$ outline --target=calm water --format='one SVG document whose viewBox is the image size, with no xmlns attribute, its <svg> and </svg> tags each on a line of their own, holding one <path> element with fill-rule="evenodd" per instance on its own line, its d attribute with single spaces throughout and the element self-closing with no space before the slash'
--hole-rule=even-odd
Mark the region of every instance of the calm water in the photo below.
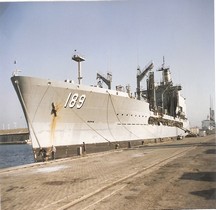
<svg viewBox="0 0 216 210">
<path fill-rule="evenodd" d="M 0 145 L 0 168 L 5 168 L 22 165 L 32 163 L 34 162 L 33 154 L 32 150 L 32 146 L 27 144 L 19 144 L 17 145 Z"/>
</svg>

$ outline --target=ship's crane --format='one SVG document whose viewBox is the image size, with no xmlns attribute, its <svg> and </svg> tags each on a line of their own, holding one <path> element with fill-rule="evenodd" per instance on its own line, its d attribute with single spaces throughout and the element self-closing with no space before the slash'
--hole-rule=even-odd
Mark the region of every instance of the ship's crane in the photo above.
<svg viewBox="0 0 216 210">
<path fill-rule="evenodd" d="M 106 78 L 100 74 L 98 72 L 97 74 L 97 78 L 96 79 L 102 80 L 108 87 L 108 89 L 111 89 L 112 75 L 111 73 L 107 73 L 107 78 Z"/>
<path fill-rule="evenodd" d="M 154 65 L 152 61 L 148 64 L 147 65 L 141 73 L 141 71 L 139 67 L 137 69 L 137 99 L 140 100 L 140 94 L 141 96 L 140 92 L 141 94 L 140 88 L 140 84 L 142 80 L 151 69 L 153 69 Z"/>
</svg>

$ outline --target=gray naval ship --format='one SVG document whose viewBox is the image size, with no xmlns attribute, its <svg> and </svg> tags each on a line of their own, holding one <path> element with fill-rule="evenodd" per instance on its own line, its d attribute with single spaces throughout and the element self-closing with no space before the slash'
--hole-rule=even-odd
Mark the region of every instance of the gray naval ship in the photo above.
<svg viewBox="0 0 216 210">
<path fill-rule="evenodd" d="M 109 72 L 106 77 L 97 72 L 98 85 L 94 86 L 82 85 L 81 62 L 86 60 L 76 52 L 72 59 L 78 63 L 78 83 L 69 80 L 59 81 L 22 76 L 15 74 L 10 78 L 12 82 L 22 107 L 27 122 L 36 162 L 46 159 L 50 159 L 54 152 L 56 158 L 62 158 L 72 156 L 77 154 L 78 149 L 83 147 L 85 153 L 86 147 L 89 152 L 101 151 L 120 147 L 130 142 L 134 143 L 169 138 L 174 138 L 183 137 L 187 134 L 189 127 L 189 122 L 186 116 L 186 108 L 185 99 L 180 95 L 182 86 L 173 84 L 169 67 L 165 67 L 164 60 L 161 67 L 157 71 L 162 72 L 162 82 L 156 83 L 154 78 L 153 63 L 152 61 L 142 70 L 137 68 L 137 84 L 136 93 L 132 94 L 129 86 L 124 87 L 119 85 L 114 89 L 111 88 L 112 76 Z M 146 76 L 146 90 L 141 89 L 141 82 Z M 105 83 L 107 87 L 103 88 L 101 83 Z"/>
</svg>

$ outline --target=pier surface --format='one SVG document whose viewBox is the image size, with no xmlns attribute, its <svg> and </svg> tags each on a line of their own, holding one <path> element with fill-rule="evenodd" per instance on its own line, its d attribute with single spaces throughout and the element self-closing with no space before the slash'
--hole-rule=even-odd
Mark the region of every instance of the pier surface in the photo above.
<svg viewBox="0 0 216 210">
<path fill-rule="evenodd" d="M 1 190 L 1 209 L 32 210 L 45 209 L 102 209 L 106 210 L 111 209 L 161 209 L 216 208 L 216 154 L 215 135 L 205 137 L 189 138 L 181 140 L 163 143 L 158 143 L 122 150 L 118 150 L 88 155 L 82 157 L 62 159 L 43 163 L 37 163 L 14 168 L 0 170 Z"/>
</svg>

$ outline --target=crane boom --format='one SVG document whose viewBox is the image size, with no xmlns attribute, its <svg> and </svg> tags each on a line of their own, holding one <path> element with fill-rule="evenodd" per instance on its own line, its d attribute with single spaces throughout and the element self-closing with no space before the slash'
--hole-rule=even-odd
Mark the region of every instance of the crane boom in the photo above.
<svg viewBox="0 0 216 210">
<path fill-rule="evenodd" d="M 108 87 L 108 89 L 111 89 L 111 79 L 112 75 L 109 73 L 107 73 L 107 78 L 106 78 L 100 74 L 98 72 L 97 74 L 97 79 L 101 79 Z"/>
<path fill-rule="evenodd" d="M 144 68 L 145 69 L 141 72 L 139 68 L 136 70 L 139 70 L 139 74 L 137 74 L 137 99 L 140 100 L 140 83 L 142 80 L 151 69 L 153 69 L 154 65 L 152 61 Z"/>
</svg>

